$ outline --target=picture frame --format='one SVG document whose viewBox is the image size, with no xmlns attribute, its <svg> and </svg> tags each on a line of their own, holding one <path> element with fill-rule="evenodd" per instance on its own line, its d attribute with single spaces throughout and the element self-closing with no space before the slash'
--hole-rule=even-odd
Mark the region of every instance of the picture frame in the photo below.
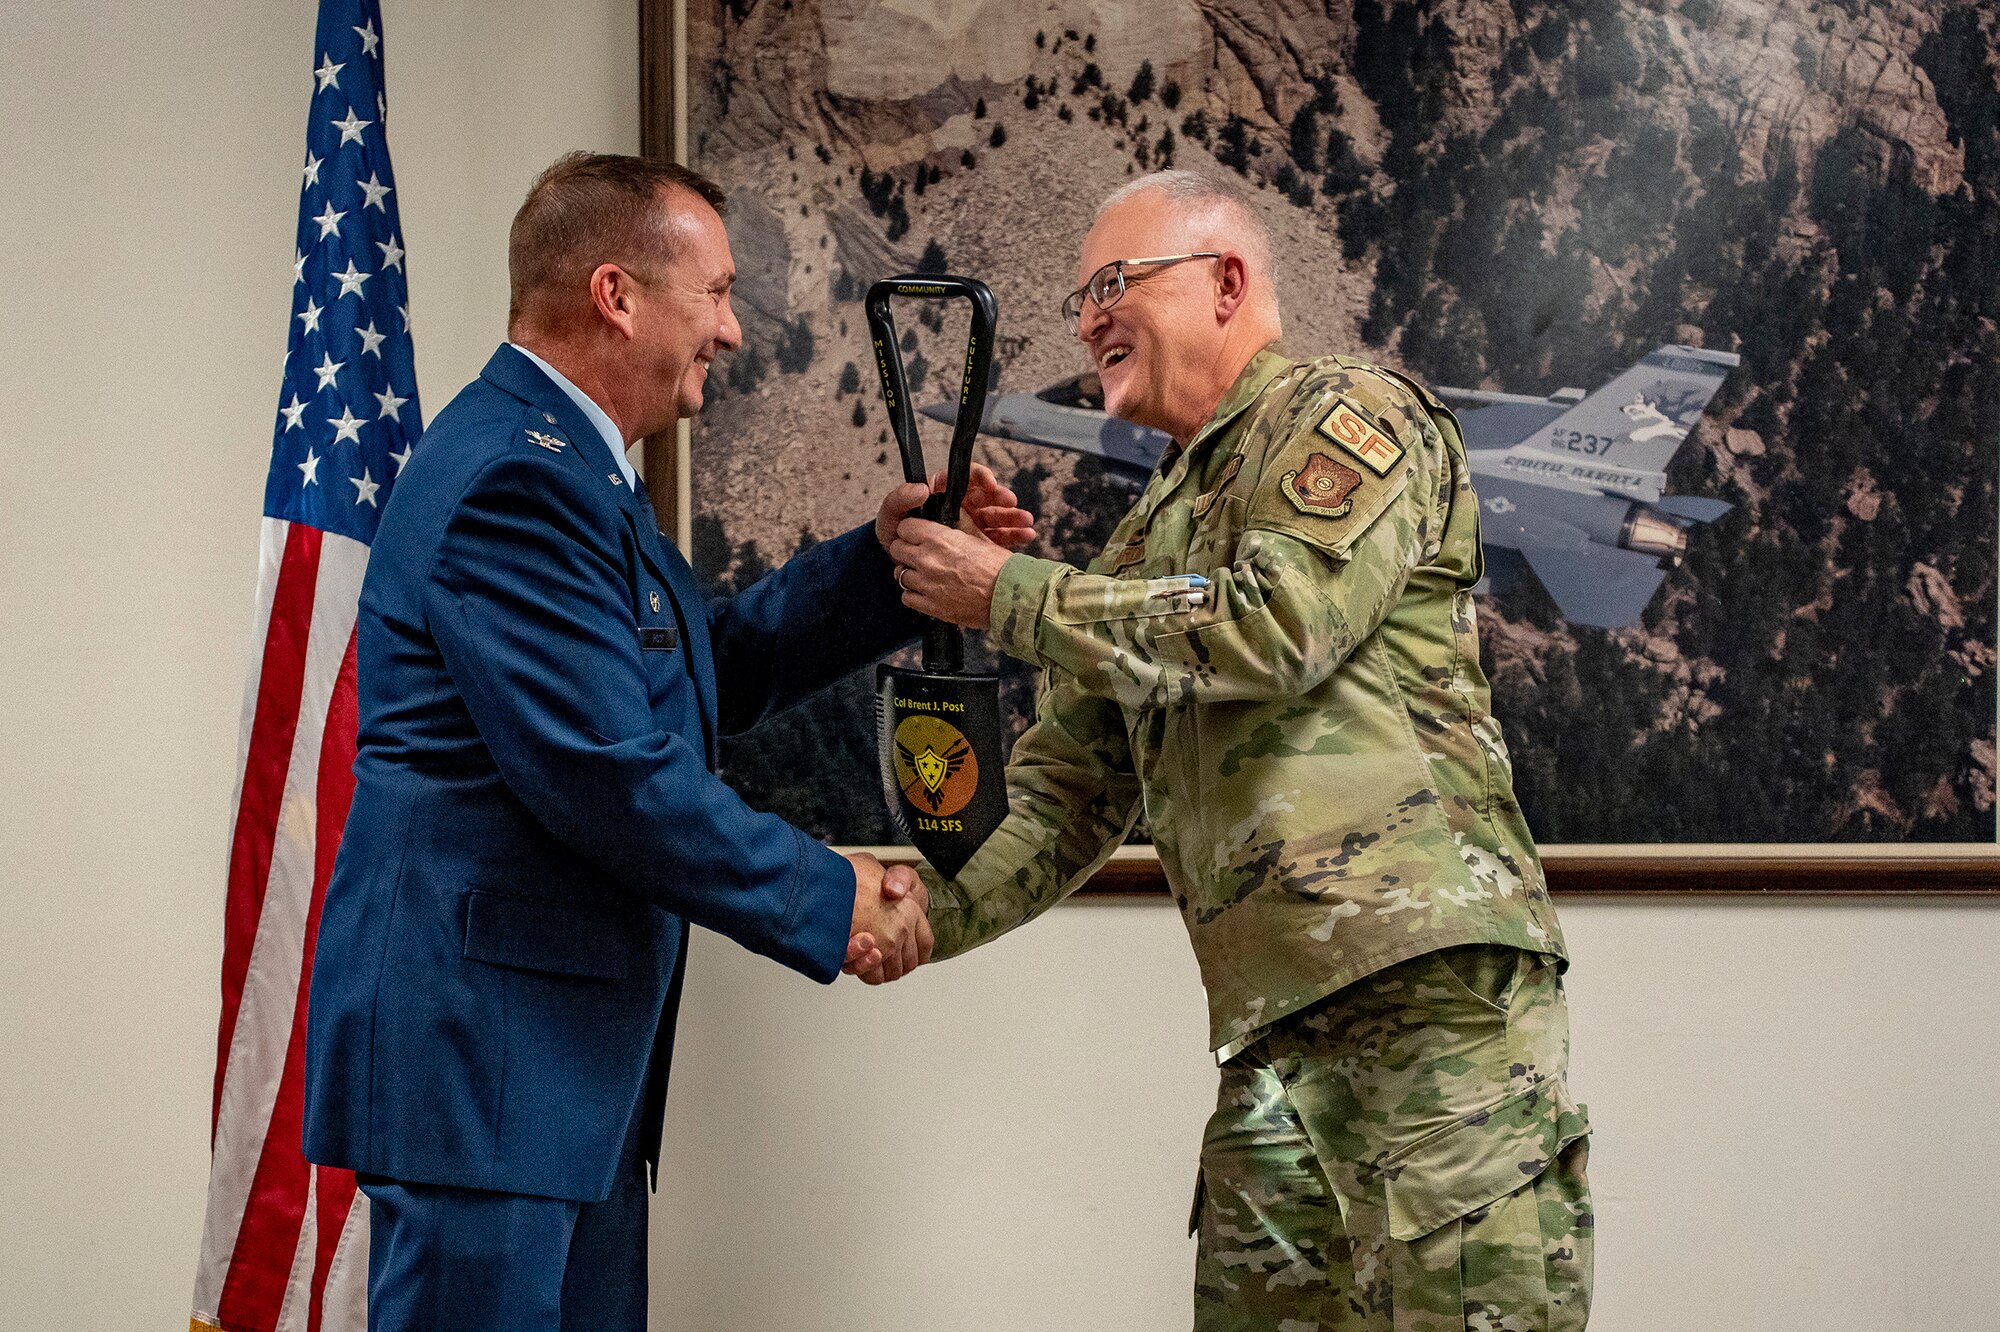
<svg viewBox="0 0 2000 1332">
<path fill-rule="evenodd" d="M 1887 898 L 1962 896 L 2000 893 L 2000 842 L 1896 843 L 1785 843 L 1769 844 L 1706 843 L 1544 844 L 1539 848 L 1552 892 L 1567 896 L 1764 898 L 1768 897 Z M 690 85 L 688 67 L 688 0 L 638 0 L 641 153 L 649 157 L 687 163 Z M 645 441 L 643 469 L 658 512 L 673 516 L 674 536 L 683 550 L 689 549 L 692 522 L 690 441 L 686 421 L 677 432 Z M 1158 859 L 1149 847 L 1122 847 L 1081 893 L 1155 896 L 1168 892 Z M 914 860 L 910 847 L 866 847 L 890 864 Z"/>
</svg>

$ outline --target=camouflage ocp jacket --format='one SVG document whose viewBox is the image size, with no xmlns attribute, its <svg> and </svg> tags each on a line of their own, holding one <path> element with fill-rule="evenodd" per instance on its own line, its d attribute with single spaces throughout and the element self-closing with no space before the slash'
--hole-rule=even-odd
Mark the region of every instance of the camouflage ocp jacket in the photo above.
<svg viewBox="0 0 2000 1332">
<path fill-rule="evenodd" d="M 1481 941 L 1565 956 L 1534 844 L 1513 795 L 1510 764 L 1479 660 L 1472 587 L 1482 571 L 1477 505 L 1455 420 L 1430 394 L 1398 376 L 1340 356 L 1294 363 L 1267 349 L 1255 357 L 1188 447 L 1158 472 L 1089 570 L 1015 554 L 1001 571 L 990 618 L 996 645 L 1047 670 L 1034 724 L 1017 742 L 1008 767 L 1009 817 L 951 882 L 925 868 L 939 958 L 965 951 L 1035 917 L 1083 883 L 1125 838 L 1143 810 L 1196 953 L 1211 1008 L 1211 1046 L 1226 1060 L 1272 1022 L 1388 965 L 1439 948 Z"/>
</svg>

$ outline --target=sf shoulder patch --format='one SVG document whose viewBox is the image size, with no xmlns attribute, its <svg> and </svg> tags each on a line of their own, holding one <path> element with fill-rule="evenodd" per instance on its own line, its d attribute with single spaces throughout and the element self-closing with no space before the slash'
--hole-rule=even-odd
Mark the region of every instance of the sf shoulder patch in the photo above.
<svg viewBox="0 0 2000 1332">
<path fill-rule="evenodd" d="M 1343 518 L 1354 509 L 1354 494 L 1363 484 L 1363 475 L 1321 452 L 1312 452 L 1303 468 L 1285 471 L 1281 479 L 1283 494 L 1300 512 L 1330 518 Z"/>
<path fill-rule="evenodd" d="M 1377 428 L 1344 401 L 1338 399 L 1318 424 L 1317 431 L 1368 468 L 1378 477 L 1387 477 L 1402 460 L 1406 451 L 1404 446 Z"/>
<path fill-rule="evenodd" d="M 1399 387 L 1365 370 L 1317 363 L 1310 383 L 1286 410 L 1263 422 L 1264 438 L 1247 441 L 1245 451 L 1261 471 L 1244 518 L 1246 528 L 1278 532 L 1315 547 L 1338 560 L 1348 560 L 1365 533 L 1378 530 L 1386 520 L 1397 530 L 1388 544 L 1398 546 L 1416 538 L 1435 493 L 1438 455 L 1423 409 Z"/>
</svg>

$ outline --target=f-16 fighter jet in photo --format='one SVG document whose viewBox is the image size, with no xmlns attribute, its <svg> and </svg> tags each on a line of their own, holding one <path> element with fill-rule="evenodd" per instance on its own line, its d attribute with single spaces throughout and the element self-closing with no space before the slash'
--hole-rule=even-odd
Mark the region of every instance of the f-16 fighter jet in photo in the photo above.
<svg viewBox="0 0 2000 1332">
<path fill-rule="evenodd" d="M 1571 623 L 1608 628 L 1635 625 L 1666 575 L 1686 553 L 1688 527 L 1716 520 L 1731 507 L 1725 500 L 1664 494 L 1666 469 L 1739 356 L 1729 353 L 1666 344 L 1592 392 L 1566 388 L 1545 398 L 1470 389 L 1434 388 L 1458 415 L 1481 504 L 1487 578 L 1475 592 L 1504 591 L 1530 570 Z M 1160 432 L 1105 416 L 1095 372 L 1068 379 L 1039 392 L 996 395 L 987 402 L 981 430 L 999 438 L 1059 448 L 1100 458 L 1113 471 L 1141 481 L 1152 471 L 1169 437 Z M 925 415 L 948 422 L 955 420 L 955 404 L 922 408 Z"/>
</svg>

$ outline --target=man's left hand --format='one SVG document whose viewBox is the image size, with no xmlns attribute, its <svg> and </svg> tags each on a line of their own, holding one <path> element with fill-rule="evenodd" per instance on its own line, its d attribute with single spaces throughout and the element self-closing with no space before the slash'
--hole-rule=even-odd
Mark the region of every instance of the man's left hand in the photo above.
<svg viewBox="0 0 2000 1332">
<path fill-rule="evenodd" d="M 989 624 L 992 600 L 999 572 L 1009 557 L 1009 551 L 987 540 L 915 517 L 904 519 L 888 552 L 895 561 L 904 605 L 922 614 L 966 628 L 986 628 Z"/>
<path fill-rule="evenodd" d="M 1002 484 L 988 466 L 974 463 L 971 468 L 968 487 L 960 507 L 960 529 L 1005 550 L 1017 550 L 1031 543 L 1035 536 L 1033 514 L 1019 507 L 1016 493 Z M 901 523 L 924 504 L 931 494 L 944 492 L 947 474 L 940 472 L 932 477 L 928 486 L 914 482 L 901 483 L 886 496 L 877 515 L 876 533 L 884 549 L 889 550 Z"/>
</svg>

